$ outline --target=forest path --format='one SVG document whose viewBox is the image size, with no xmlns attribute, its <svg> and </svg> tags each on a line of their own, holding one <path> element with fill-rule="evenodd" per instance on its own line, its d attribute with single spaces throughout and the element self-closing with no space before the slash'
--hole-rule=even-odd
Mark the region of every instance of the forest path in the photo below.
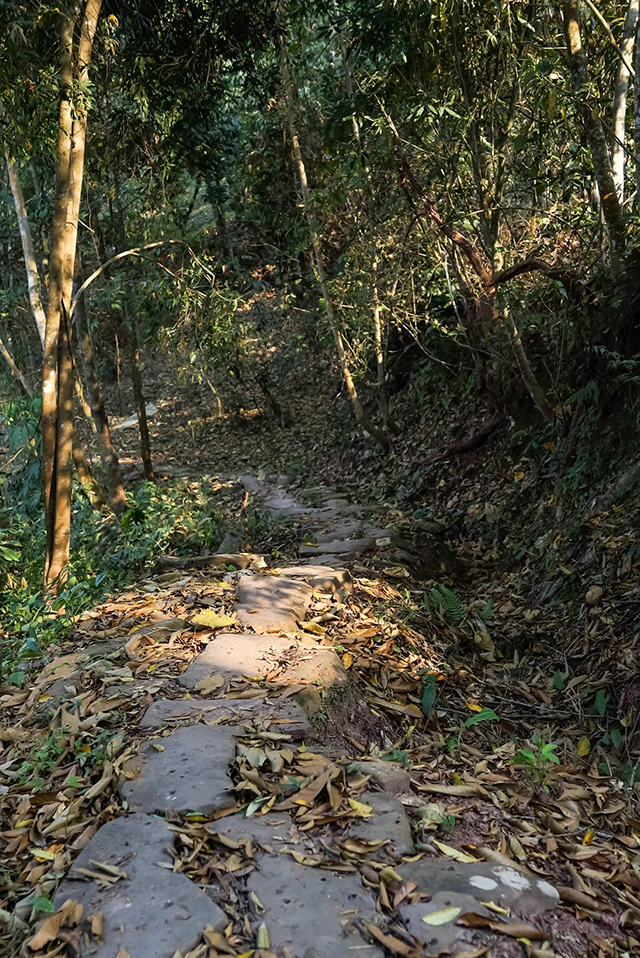
<svg viewBox="0 0 640 958">
<path fill-rule="evenodd" d="M 410 699 L 421 660 L 410 650 L 402 672 L 395 634 L 371 617 L 371 602 L 357 594 L 360 581 L 384 599 L 386 586 L 359 558 L 374 546 L 384 549 L 393 538 L 380 516 L 323 487 L 290 494 L 284 477 L 240 480 L 262 515 L 303 529 L 297 562 L 284 557 L 272 568 L 256 553 L 223 553 L 186 560 L 164 559 L 163 570 L 103 609 L 83 617 L 77 632 L 85 647 L 48 665 L 22 708 L 46 709 L 74 754 L 82 756 L 83 735 L 111 729 L 100 776 L 88 790 L 68 770 L 47 802 L 25 799 L 18 810 L 22 820 L 33 815 L 37 863 L 26 866 L 22 878 L 44 893 L 66 872 L 52 900 L 57 913 L 46 918 L 30 944 L 31 953 L 49 955 L 56 939 L 69 953 L 108 958 L 162 958 L 240 955 L 256 958 L 345 958 L 350 955 L 564 956 L 586 954 L 586 940 L 595 927 L 604 938 L 612 926 L 584 890 L 561 889 L 562 897 L 583 906 L 583 921 L 575 922 L 549 879 L 557 869 L 547 853 L 529 863 L 521 843 L 486 848 L 500 805 L 490 784 L 499 778 L 434 769 L 428 735 L 414 731 L 422 713 Z"/>
</svg>

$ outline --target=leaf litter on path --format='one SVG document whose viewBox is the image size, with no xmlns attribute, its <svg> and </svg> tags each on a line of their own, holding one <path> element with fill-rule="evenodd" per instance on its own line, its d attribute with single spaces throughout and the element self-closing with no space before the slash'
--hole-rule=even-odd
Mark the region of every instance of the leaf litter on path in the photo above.
<svg viewBox="0 0 640 958">
<path fill-rule="evenodd" d="M 393 867 L 374 859 L 381 843 L 344 839 L 344 829 L 353 821 L 370 817 L 371 807 L 359 799 L 369 778 L 347 774 L 350 760 L 367 757 L 400 764 L 411 774 L 412 790 L 404 805 L 413 816 L 418 853 L 470 863 L 485 860 L 504 864 L 558 885 L 563 904 L 558 914 L 520 925 L 463 913 L 446 919 L 532 942 L 552 936 L 557 954 L 610 956 L 640 949 L 640 821 L 632 812 L 633 794 L 617 779 L 603 773 L 593 755 L 602 734 L 602 700 L 589 673 L 555 676 L 545 662 L 556 614 L 552 611 L 531 618 L 503 582 L 498 584 L 493 625 L 478 617 L 474 587 L 486 594 L 481 556 L 470 546 L 464 617 L 452 623 L 442 606 L 424 605 L 431 586 L 384 577 L 359 563 L 354 593 L 315 634 L 318 644 L 334 647 L 347 660 L 359 705 L 326 697 L 327 723 L 316 734 L 318 745 L 296 743 L 275 724 L 246 723 L 238 736 L 232 804 L 213 816 L 190 815 L 172 823 L 178 841 L 174 867 L 204 886 L 213 875 L 221 886 L 230 929 L 207 940 L 218 954 L 241 954 L 255 946 L 251 922 L 258 905 L 246 902 L 243 882 L 256 866 L 256 842 L 224 839 L 215 823 L 238 812 L 260 821 L 277 811 L 291 816 L 286 852 L 302 867 L 359 873 L 392 923 L 387 930 L 368 925 L 369 934 L 392 954 L 420 954 L 395 915 L 398 902 L 411 895 Z M 31 695 L 5 688 L 0 696 L 3 723 L 0 769 L 3 859 L 11 863 L 3 882 L 1 907 L 32 926 L 41 920 L 57 884 L 101 824 L 123 812 L 116 788 L 123 765 L 141 741 L 136 719 L 159 690 L 184 697 L 172 682 L 201 647 L 201 632 L 188 625 L 159 640 L 128 646 L 130 636 L 156 616 L 175 616 L 211 630 L 233 627 L 232 592 L 198 571 L 169 580 L 158 575 L 97 608 L 79 621 L 71 642 L 43 669 Z M 203 696 L 222 693 L 232 697 L 284 693 L 270 682 L 224 681 L 214 673 L 195 692 Z M 501 636 L 514 623 L 531 631 L 530 652 L 503 657 Z M 81 920 L 70 904 L 68 915 L 46 917 L 37 934 L 44 936 Z M 121 877 L 96 863 L 90 880 L 116 881 Z M 57 937 L 30 939 L 33 953 Z M 72 656 L 89 642 L 90 656 L 83 660 Z M 436 802 L 438 814 L 420 814 Z M 109 647 L 90 652 L 100 642 Z"/>
</svg>

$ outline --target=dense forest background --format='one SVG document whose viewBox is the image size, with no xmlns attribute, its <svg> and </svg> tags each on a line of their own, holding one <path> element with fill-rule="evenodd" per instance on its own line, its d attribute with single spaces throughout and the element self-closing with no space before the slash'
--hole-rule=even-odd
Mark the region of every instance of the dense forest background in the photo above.
<svg viewBox="0 0 640 958">
<path fill-rule="evenodd" d="M 596 606 L 608 580 L 621 581 L 635 570 L 638 463 L 638 199 L 640 136 L 638 2 L 540 2 L 536 0 L 359 0 L 327 3 L 127 2 L 46 3 L 8 0 L 0 5 L 0 127 L 5 168 L 0 183 L 0 332 L 3 453 L 0 513 L 4 679 L 21 682 L 16 660 L 35 655 L 97 596 L 134 576 L 159 554 L 207 549 L 227 531 L 213 483 L 193 486 L 176 471 L 231 475 L 252 468 L 341 481 L 413 518 L 436 517 L 459 548 L 481 541 L 500 570 L 517 571 L 528 604 L 582 602 L 588 588 Z M 636 628 L 632 586 L 619 611 L 626 636 Z M 110 429 L 137 411 L 140 432 Z M 573 636 L 594 626 L 573 620 Z M 611 608 L 607 636 L 619 620 Z"/>
</svg>

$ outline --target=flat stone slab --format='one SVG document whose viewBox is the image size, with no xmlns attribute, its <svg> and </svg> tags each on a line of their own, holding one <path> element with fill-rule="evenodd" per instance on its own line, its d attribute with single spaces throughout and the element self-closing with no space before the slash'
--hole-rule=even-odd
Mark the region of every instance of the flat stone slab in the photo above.
<svg viewBox="0 0 640 958">
<path fill-rule="evenodd" d="M 281 684 L 318 683 L 326 687 L 346 684 L 348 677 L 336 653 L 331 649 L 305 643 L 299 640 L 279 636 L 236 633 L 219 633 L 191 663 L 178 680 L 183 687 L 194 688 L 206 676 L 218 674 L 226 679 L 244 676 L 267 678 Z"/>
<path fill-rule="evenodd" d="M 259 697 L 248 699 L 200 699 L 178 700 L 158 699 L 148 707 L 139 723 L 139 728 L 158 728 L 170 724 L 192 724 L 200 720 L 211 721 L 230 718 L 239 724 L 257 719 L 274 719 L 273 730 L 285 732 L 297 738 L 303 737 L 309 727 L 308 719 L 299 704 L 291 698 L 274 698 Z"/>
<path fill-rule="evenodd" d="M 315 538 L 316 543 L 326 543 L 341 539 L 358 538 L 362 532 L 363 526 L 361 521 L 357 520 L 349 520 L 333 525 L 329 530 L 316 533 Z"/>
<path fill-rule="evenodd" d="M 121 948 L 135 958 L 172 958 L 176 951 L 185 954 L 197 945 L 201 935 L 207 926 L 222 928 L 228 920 L 222 910 L 196 885 L 187 877 L 159 864 L 172 865 L 166 849 L 173 846 L 173 835 L 163 820 L 150 816 L 135 814 L 117 819 L 104 825 L 77 858 L 67 878 L 62 882 L 53 899 L 54 908 L 58 909 L 70 898 L 84 906 L 84 918 L 101 913 L 103 917 L 102 943 L 94 939 L 83 951 L 85 958 L 115 958 Z M 127 875 L 107 888 L 94 880 L 74 878 L 80 867 L 100 874 L 94 862 L 120 867 Z"/>
<path fill-rule="evenodd" d="M 455 923 L 460 915 L 468 912 L 487 917 L 493 920 L 504 920 L 503 916 L 491 912 L 470 895 L 461 893 L 456 894 L 446 891 L 436 891 L 428 902 L 405 904 L 400 906 L 399 911 L 407 930 L 421 943 L 424 956 L 438 956 L 471 951 L 476 937 L 473 930 Z M 441 918 L 446 910 L 451 911 L 448 920 L 433 924 L 426 922 L 425 918 L 432 914 L 439 913 Z"/>
<path fill-rule="evenodd" d="M 300 581 L 274 576 L 245 575 L 239 579 L 236 587 L 237 615 L 239 624 L 246 628 L 251 628 L 257 633 L 287 632 L 292 634 L 298 630 L 298 622 L 303 621 L 312 597 L 312 590 L 310 586 Z"/>
<path fill-rule="evenodd" d="M 409 773 L 399 765 L 392 762 L 371 759 L 354 762 L 348 766 L 349 774 L 367 775 L 373 783 L 378 784 L 382 790 L 398 795 L 403 794 L 411 793 L 411 779 Z"/>
<path fill-rule="evenodd" d="M 125 781 L 120 788 L 120 795 L 127 801 L 130 811 L 152 813 L 163 812 L 170 808 L 181 813 L 198 811 L 208 813 L 232 804 L 231 790 L 232 784 L 227 772 L 235 754 L 235 741 L 231 730 L 223 726 L 209 726 L 199 724 L 176 729 L 170 736 L 144 743 L 135 757 L 125 764 L 124 772 L 139 772 L 138 777 Z"/>
<path fill-rule="evenodd" d="M 373 807 L 373 814 L 370 818 L 361 819 L 348 827 L 346 836 L 367 842 L 382 839 L 389 839 L 389 844 L 383 847 L 378 854 L 386 855 L 395 853 L 396 856 L 408 856 L 415 852 L 411 827 L 401 802 L 396 796 L 382 792 L 366 792 L 358 796 L 358 801 Z"/>
<path fill-rule="evenodd" d="M 367 946 L 353 925 L 354 920 L 376 921 L 375 902 L 362 886 L 359 876 L 350 874 L 335 875 L 328 871 L 300 865 L 286 854 L 264 856 L 247 879 L 248 892 L 254 892 L 264 907 L 265 913 L 256 924 L 266 921 L 271 949 L 280 955 L 287 948 L 290 954 L 298 956 L 318 956 L 322 958 L 344 958 L 348 955 L 365 955 L 369 958 L 383 958 L 384 951 L 376 946 Z"/>
<path fill-rule="evenodd" d="M 220 819 L 206 826 L 206 831 L 213 835 L 218 835 L 236 842 L 242 843 L 249 840 L 260 848 L 267 852 L 277 852 L 284 848 L 294 848 L 299 842 L 299 838 L 294 834 L 295 830 L 291 816 L 285 812 L 271 812 L 264 816 L 253 816 L 248 818 L 244 815 L 235 815 Z"/>
<path fill-rule="evenodd" d="M 328 566 L 309 564 L 301 564 L 280 569 L 278 573 L 291 578 L 307 578 L 313 591 L 324 592 L 330 592 L 337 597 L 347 596 L 353 590 L 353 578 L 348 569 L 334 569 Z"/>
<path fill-rule="evenodd" d="M 299 556 L 318 556 L 326 554 L 339 555 L 358 555 L 367 550 L 372 549 L 375 545 L 375 539 L 369 538 L 363 538 L 359 539 L 354 539 L 334 540 L 313 545 L 307 545 L 303 543 L 299 548 Z"/>
<path fill-rule="evenodd" d="M 541 914 L 556 907 L 559 902 L 559 894 L 551 884 L 536 876 L 524 874 L 517 869 L 489 862 L 465 863 L 435 859 L 423 859 L 398 866 L 397 871 L 404 879 L 415 882 L 418 890 L 431 894 L 437 891 L 447 892 L 452 895 L 470 895 L 478 901 L 490 901 L 513 912 L 529 916 Z"/>
</svg>

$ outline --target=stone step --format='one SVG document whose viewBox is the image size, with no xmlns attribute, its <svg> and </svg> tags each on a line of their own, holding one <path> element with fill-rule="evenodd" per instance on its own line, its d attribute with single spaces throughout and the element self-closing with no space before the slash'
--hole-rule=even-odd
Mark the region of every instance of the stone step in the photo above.
<svg viewBox="0 0 640 958">
<path fill-rule="evenodd" d="M 423 859 L 398 866 L 396 870 L 404 880 L 415 883 L 417 891 L 431 896 L 428 901 L 400 905 L 399 912 L 409 932 L 421 942 L 426 956 L 435 956 L 455 950 L 469 950 L 478 943 L 472 929 L 456 925 L 456 919 L 459 914 L 472 912 L 496 921 L 496 912 L 482 903 L 489 903 L 509 911 L 508 915 L 500 914 L 500 921 L 516 921 L 520 912 L 528 918 L 552 910 L 559 902 L 559 895 L 556 889 L 546 881 L 524 874 L 518 869 L 488 862 L 466 863 L 436 859 Z M 440 924 L 425 923 L 427 915 L 452 908 L 451 919 Z"/>
<path fill-rule="evenodd" d="M 308 580 L 311 588 L 317 592 L 330 592 L 338 598 L 345 598 L 353 590 L 353 577 L 348 569 L 334 569 L 330 566 L 307 564 L 300 564 L 286 567 L 277 570 L 279 574 L 293 578 L 304 578 Z"/>
<path fill-rule="evenodd" d="M 308 545 L 304 543 L 299 547 L 299 556 L 321 556 L 325 554 L 340 555 L 358 555 L 375 547 L 376 540 L 372 538 L 362 538 L 360 539 L 338 539 L 313 545 Z"/>
<path fill-rule="evenodd" d="M 173 847 L 173 835 L 163 820 L 142 814 L 133 814 L 109 822 L 102 827 L 77 858 L 68 876 L 59 887 L 53 900 L 54 909 L 59 909 L 70 898 L 84 907 L 83 929 L 90 935 L 88 918 L 92 915 L 102 915 L 102 940 L 93 937 L 82 953 L 93 958 L 116 958 L 122 949 L 133 958 L 171 958 L 178 951 L 184 955 L 197 945 L 206 927 L 221 929 L 228 920 L 223 911 L 185 875 L 171 871 L 172 861 L 166 849 Z M 126 875 L 111 885 L 105 885 L 78 872 L 81 868 L 100 875 L 100 869 L 95 862 L 120 868 Z"/>
<path fill-rule="evenodd" d="M 354 923 L 361 920 L 373 923 L 377 919 L 375 904 L 371 896 L 363 887 L 358 874 L 335 874 L 326 870 L 300 865 L 286 854 L 264 856 L 247 879 L 247 891 L 256 895 L 266 912 L 255 920 L 255 929 L 264 922 L 267 926 L 271 950 L 280 955 L 288 953 L 297 956 L 319 956 L 323 958 L 346 958 L 350 955 L 365 955 L 369 958 L 383 958 L 384 952 L 378 946 L 365 944 Z"/>
<path fill-rule="evenodd" d="M 227 772 L 235 756 L 235 741 L 232 731 L 228 727 L 197 724 L 179 728 L 168 736 L 143 743 L 137 755 L 128 761 L 122 770 L 126 774 L 138 774 L 135 778 L 126 780 L 120 787 L 120 793 L 132 812 L 162 813 L 169 809 L 179 813 L 196 812 L 208 813 L 233 804 L 232 783 Z"/>
<path fill-rule="evenodd" d="M 274 682 L 287 685 L 298 684 L 320 684 L 325 688 L 347 684 L 348 677 L 336 653 L 331 649 L 304 641 L 271 635 L 259 635 L 243 633 L 220 633 L 190 664 L 178 680 L 183 687 L 193 689 L 203 679 L 213 674 L 220 674 L 225 680 L 245 676 L 267 678 Z"/>
<path fill-rule="evenodd" d="M 373 858 L 381 858 L 409 856 L 415 852 L 411 826 L 401 801 L 394 795 L 383 792 L 364 792 L 358 796 L 358 801 L 373 808 L 371 817 L 358 820 L 347 828 L 347 837 L 367 842 L 388 839 L 389 843 L 378 852 L 371 854 Z"/>
<path fill-rule="evenodd" d="M 312 598 L 312 588 L 305 583 L 292 578 L 289 579 L 270 575 L 244 575 L 238 579 L 236 590 L 236 606 L 238 623 L 245 628 L 251 628 L 257 633 L 295 633 L 299 630 L 298 622 L 304 619 Z"/>
<path fill-rule="evenodd" d="M 160 728 L 170 724 L 193 724 L 201 720 L 212 722 L 218 719 L 232 719 L 234 723 L 242 724 L 257 719 L 271 719 L 274 723 L 272 730 L 284 732 L 295 738 L 302 738 L 308 732 L 309 722 L 303 710 L 293 698 L 267 698 L 263 696 L 249 699 L 196 699 L 180 700 L 158 699 L 148 707 L 139 723 L 139 728 Z"/>
</svg>

